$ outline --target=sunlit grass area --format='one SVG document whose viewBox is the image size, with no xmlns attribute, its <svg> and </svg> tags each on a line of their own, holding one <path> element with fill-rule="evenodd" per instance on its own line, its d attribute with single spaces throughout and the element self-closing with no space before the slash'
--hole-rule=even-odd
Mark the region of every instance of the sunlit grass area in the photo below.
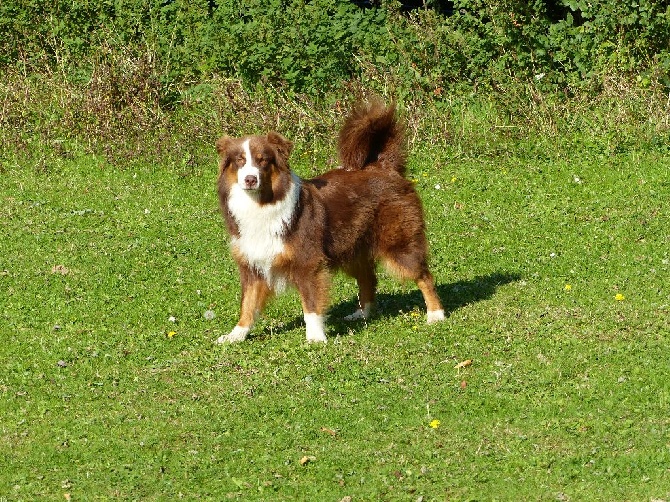
<svg viewBox="0 0 670 502">
<path fill-rule="evenodd" d="M 215 157 L 186 173 L 138 163 L 123 170 L 93 156 L 57 159 L 47 165 L 12 163 L 0 177 L 0 337 L 1 456 L 0 495 L 10 500 L 116 498 L 150 499 L 185 498 L 264 500 L 418 500 L 472 499 L 641 500 L 670 498 L 669 400 L 667 351 L 670 328 L 668 202 L 667 155 L 645 149 L 609 155 L 582 151 L 542 160 L 526 154 L 460 158 L 433 146 L 413 150 L 409 169 L 424 202 L 434 271 L 449 318 L 442 324 L 426 326 L 421 297 L 414 287 L 382 275 L 377 314 L 366 322 L 344 323 L 356 300 L 354 283 L 341 276 L 334 280 L 326 346 L 306 345 L 299 299 L 291 292 L 274 300 L 246 342 L 224 347 L 212 342 L 236 323 L 239 298 L 238 278 L 228 250 L 215 195 Z M 309 176 L 314 166 L 296 159 L 293 168 Z"/>
</svg>

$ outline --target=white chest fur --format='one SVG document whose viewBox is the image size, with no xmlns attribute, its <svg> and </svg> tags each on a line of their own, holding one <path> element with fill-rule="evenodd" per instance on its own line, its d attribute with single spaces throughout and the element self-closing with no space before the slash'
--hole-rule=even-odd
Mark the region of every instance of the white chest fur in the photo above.
<svg viewBox="0 0 670 502">
<path fill-rule="evenodd" d="M 255 198 L 237 184 L 232 185 L 228 199 L 228 207 L 239 228 L 239 237 L 232 239 L 231 245 L 235 251 L 245 258 L 249 265 L 262 274 L 273 289 L 280 291 L 286 288 L 286 279 L 272 271 L 272 265 L 276 257 L 284 251 L 284 240 L 287 227 L 293 216 L 298 200 L 300 189 L 300 179 L 292 174 L 292 184 L 286 196 L 281 200 L 271 204 L 259 204 Z"/>
</svg>

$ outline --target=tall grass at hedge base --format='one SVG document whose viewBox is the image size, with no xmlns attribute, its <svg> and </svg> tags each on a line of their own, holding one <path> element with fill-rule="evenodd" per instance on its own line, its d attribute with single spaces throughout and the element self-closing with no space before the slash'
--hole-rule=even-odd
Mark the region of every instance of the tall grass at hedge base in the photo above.
<svg viewBox="0 0 670 502">
<path fill-rule="evenodd" d="M 48 159 L 92 154 L 103 157 L 112 165 L 123 168 L 139 161 L 187 174 L 215 162 L 212 144 L 222 134 L 239 135 L 277 130 L 297 143 L 294 154 L 315 173 L 335 165 L 335 137 L 343 118 L 354 101 L 378 93 L 388 101 L 397 100 L 399 111 L 407 125 L 410 150 L 415 150 L 423 144 L 440 145 L 451 158 L 491 157 L 516 155 L 552 158 L 573 154 L 575 147 L 595 154 L 617 153 L 641 143 L 665 151 L 670 143 L 670 102 L 661 89 L 641 86 L 616 74 L 603 79 L 602 91 L 595 95 L 585 93 L 572 96 L 540 91 L 535 82 L 510 78 L 495 91 L 455 93 L 443 88 L 439 94 L 419 89 L 398 91 L 403 84 L 396 75 L 368 65 L 360 81 L 349 81 L 341 90 L 319 97 L 294 93 L 284 88 L 261 84 L 250 90 L 241 81 L 216 75 L 195 85 L 175 88 L 178 106 L 165 107 L 160 100 L 162 91 L 150 58 L 109 59 L 95 68 L 89 81 L 71 80 L 60 71 L 28 76 L 10 71 L 0 83 L 0 161 L 8 162 L 15 156 L 32 158 L 36 167 L 48 163 Z"/>
</svg>

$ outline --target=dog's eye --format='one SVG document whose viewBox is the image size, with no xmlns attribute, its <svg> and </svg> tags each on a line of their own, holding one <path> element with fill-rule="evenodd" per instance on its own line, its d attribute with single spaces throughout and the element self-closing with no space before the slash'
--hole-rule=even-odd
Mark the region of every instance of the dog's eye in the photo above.
<svg viewBox="0 0 670 502">
<path fill-rule="evenodd" d="M 239 156 L 236 160 L 235 162 L 237 166 L 238 167 L 242 167 L 244 166 L 246 162 L 244 157 L 243 156 Z"/>
<path fill-rule="evenodd" d="M 265 168 L 269 165 L 269 161 L 268 157 L 262 156 L 258 156 L 256 160 L 257 164 L 260 168 Z"/>
</svg>

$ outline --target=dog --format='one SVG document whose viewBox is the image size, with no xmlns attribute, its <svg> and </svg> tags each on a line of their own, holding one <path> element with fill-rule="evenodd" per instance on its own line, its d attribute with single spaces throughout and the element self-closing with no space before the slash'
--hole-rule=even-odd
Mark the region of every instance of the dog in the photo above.
<svg viewBox="0 0 670 502">
<path fill-rule="evenodd" d="M 404 128 L 397 119 L 394 105 L 386 106 L 381 100 L 356 104 L 339 133 L 338 150 L 341 166 L 312 179 L 302 179 L 290 170 L 288 159 L 294 144 L 275 131 L 262 136 L 224 137 L 217 140 L 216 147 L 219 156 L 218 193 L 221 209 L 229 232 L 232 255 L 238 265 L 242 291 L 240 319 L 230 333 L 217 339 L 217 343 L 239 342 L 245 339 L 268 299 L 290 285 L 296 287 L 301 299 L 308 342 L 326 342 L 325 319 L 331 274 L 338 269 L 357 280 L 359 305 L 345 320 L 367 319 L 373 306 L 377 282 L 376 263 L 380 262 L 398 279 L 415 281 L 423 296 L 427 307 L 427 323 L 442 321 L 445 316 L 427 261 L 428 248 L 421 202 L 412 182 L 405 178 L 406 162 Z"/>
</svg>

